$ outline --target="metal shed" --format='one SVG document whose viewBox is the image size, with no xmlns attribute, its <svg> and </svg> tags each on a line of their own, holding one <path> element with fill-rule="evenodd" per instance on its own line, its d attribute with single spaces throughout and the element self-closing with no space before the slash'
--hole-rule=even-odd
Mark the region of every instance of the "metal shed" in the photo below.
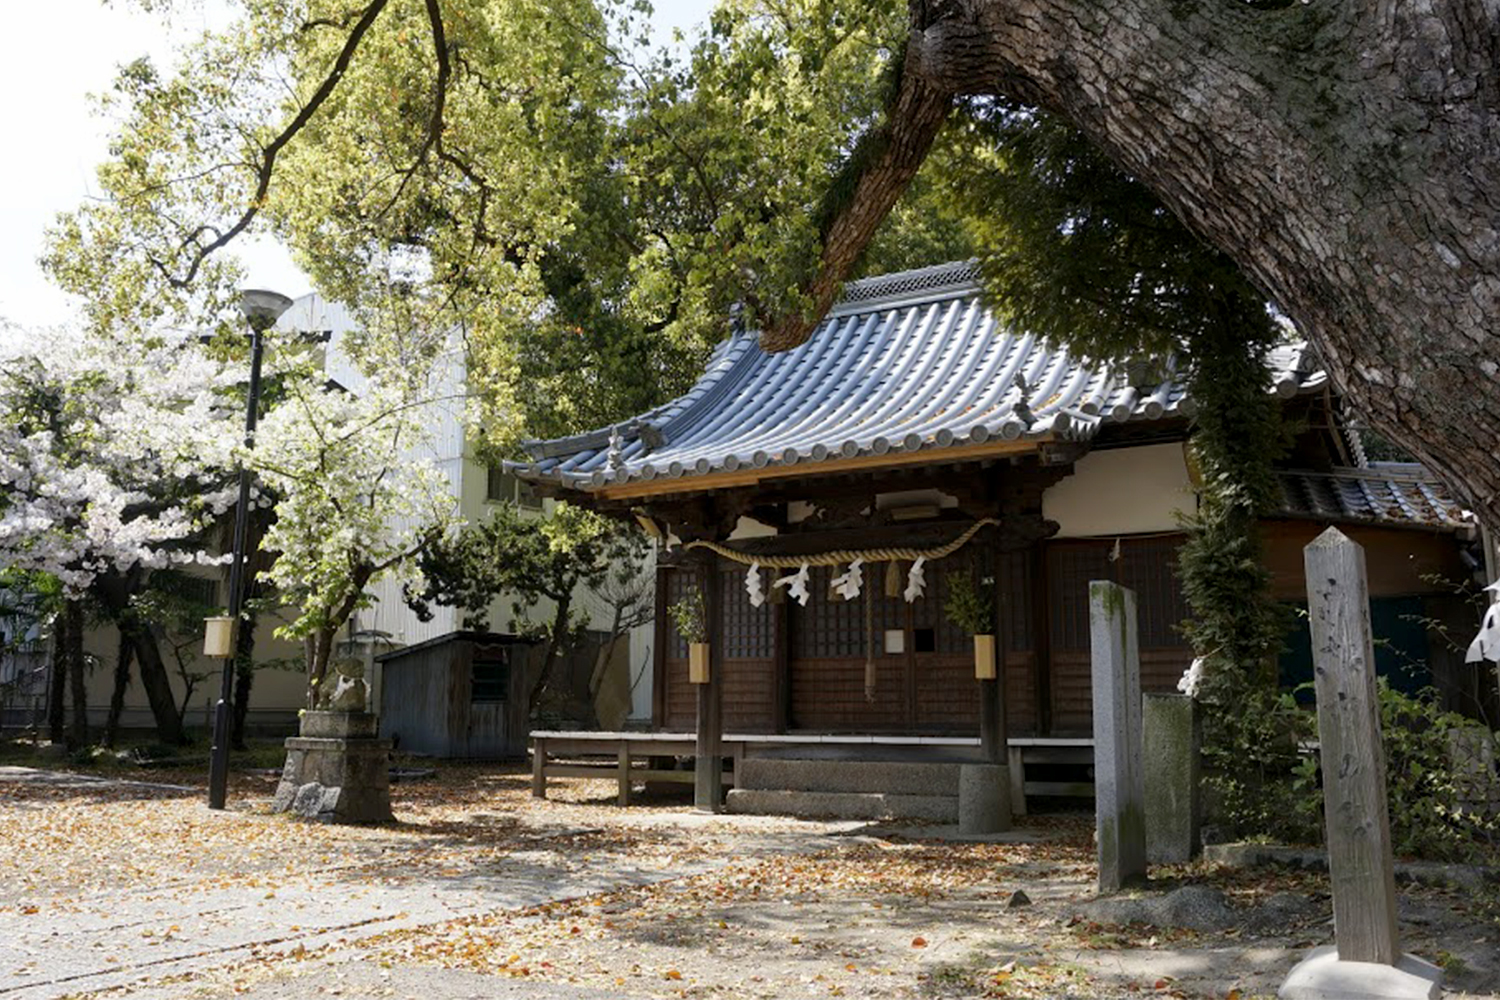
<svg viewBox="0 0 1500 1000">
<path fill-rule="evenodd" d="M 527 732 L 527 680 L 532 642 L 515 635 L 484 632 L 454 632 L 376 657 L 381 666 L 380 735 L 397 741 L 398 749 L 443 758 L 505 758 L 525 756 Z"/>
</svg>

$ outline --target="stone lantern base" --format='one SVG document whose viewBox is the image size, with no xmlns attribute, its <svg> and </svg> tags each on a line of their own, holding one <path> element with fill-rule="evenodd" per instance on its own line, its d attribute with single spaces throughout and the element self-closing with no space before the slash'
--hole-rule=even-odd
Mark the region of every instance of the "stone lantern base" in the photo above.
<svg viewBox="0 0 1500 1000">
<path fill-rule="evenodd" d="M 377 738 L 377 718 L 368 712 L 308 711 L 302 717 L 299 736 L 286 739 L 287 759 L 273 802 L 273 810 L 323 822 L 351 824 L 394 822 L 390 801 L 388 767 L 390 741 Z"/>
</svg>

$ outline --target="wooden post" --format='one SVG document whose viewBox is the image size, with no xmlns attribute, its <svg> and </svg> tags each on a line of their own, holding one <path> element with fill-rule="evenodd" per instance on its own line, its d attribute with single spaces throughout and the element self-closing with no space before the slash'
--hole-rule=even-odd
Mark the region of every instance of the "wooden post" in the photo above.
<svg viewBox="0 0 1500 1000">
<path fill-rule="evenodd" d="M 1090 582 L 1090 620 L 1098 866 L 1098 888 L 1101 893 L 1115 891 L 1146 875 L 1141 698 L 1136 602 L 1134 592 L 1110 581 Z"/>
<path fill-rule="evenodd" d="M 533 736 L 532 743 L 532 796 L 539 799 L 546 799 L 546 786 L 545 763 L 546 756 L 545 739 Z"/>
<path fill-rule="evenodd" d="M 713 552 L 703 551 L 698 561 L 700 577 L 699 582 L 703 592 L 708 642 L 710 646 L 710 675 L 708 683 L 695 685 L 697 698 L 694 799 L 695 807 L 701 811 L 721 812 L 723 808 L 722 781 L 722 694 L 724 650 L 718 557 Z"/>
<path fill-rule="evenodd" d="M 624 807 L 630 805 L 631 785 L 631 757 L 628 739 L 622 741 L 617 751 L 618 806 Z"/>
<path fill-rule="evenodd" d="M 994 582 L 994 630 L 996 653 L 996 680 L 981 681 L 981 738 L 985 759 L 996 764 L 1008 764 L 1008 724 L 1005 692 L 1006 662 L 1010 645 L 1007 586 L 1007 557 L 997 544 L 991 543 L 991 575 Z M 1012 800 L 1011 806 L 1014 810 L 1017 804 Z"/>
<path fill-rule="evenodd" d="M 1328 848 L 1338 959 L 1394 965 L 1399 958 L 1393 865 L 1364 555 L 1362 548 L 1333 527 L 1328 529 L 1304 549 L 1314 668 Z"/>
</svg>

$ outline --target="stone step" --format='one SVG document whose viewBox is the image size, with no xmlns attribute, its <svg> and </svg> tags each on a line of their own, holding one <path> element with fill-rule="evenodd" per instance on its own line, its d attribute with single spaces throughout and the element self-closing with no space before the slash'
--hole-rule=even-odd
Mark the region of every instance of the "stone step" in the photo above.
<svg viewBox="0 0 1500 1000">
<path fill-rule="evenodd" d="M 894 794 L 929 796 L 956 796 L 958 792 L 960 763 L 872 761 L 749 757 L 741 760 L 736 773 L 736 784 L 739 789 Z"/>
<path fill-rule="evenodd" d="M 917 819 L 940 823 L 956 823 L 958 819 L 958 800 L 956 795 L 937 795 L 754 789 L 736 788 L 727 793 L 727 806 L 729 813 L 856 819 Z"/>
</svg>

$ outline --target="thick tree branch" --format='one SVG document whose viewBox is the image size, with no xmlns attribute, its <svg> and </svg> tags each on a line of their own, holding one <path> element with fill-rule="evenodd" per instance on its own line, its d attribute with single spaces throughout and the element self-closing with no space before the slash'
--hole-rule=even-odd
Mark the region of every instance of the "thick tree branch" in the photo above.
<svg viewBox="0 0 1500 1000">
<path fill-rule="evenodd" d="M 1500 365 L 1493 323 L 1500 301 L 1500 7 L 1474 0 L 1382 5 L 1383 20 L 1365 3 L 1310 3 L 1265 10 L 1240 2 L 1186 4 L 1139 0 L 947 0 L 915 8 L 901 92 L 997 93 L 1069 118 L 1130 174 L 1149 186 L 1181 220 L 1233 259 L 1313 339 L 1334 382 L 1362 415 L 1445 477 L 1490 524 L 1500 525 L 1500 466 L 1492 455 L 1500 436 Z M 856 194 L 830 228 L 812 297 L 819 313 L 905 182 L 882 159 L 866 167 Z M 816 314 L 770 323 L 766 345 L 787 348 L 804 338 Z M 932 128 L 931 117 L 917 103 L 893 107 L 887 127 L 895 134 Z"/>
<path fill-rule="evenodd" d="M 174 275 L 164 262 L 156 262 L 157 267 L 174 287 L 183 288 L 193 281 L 202 265 L 209 256 L 229 243 L 248 227 L 258 214 L 263 205 L 274 174 L 276 160 L 283 148 L 302 131 L 339 84 L 354 54 L 369 29 L 387 4 L 389 0 L 372 0 L 356 23 L 329 72 L 310 99 L 292 120 L 262 151 L 256 175 L 256 189 L 249 203 L 234 223 L 223 231 L 207 226 L 199 227 L 184 240 L 179 249 L 186 250 L 207 233 L 215 233 L 215 238 L 207 244 L 197 246 L 185 272 L 180 275 Z"/>
</svg>

